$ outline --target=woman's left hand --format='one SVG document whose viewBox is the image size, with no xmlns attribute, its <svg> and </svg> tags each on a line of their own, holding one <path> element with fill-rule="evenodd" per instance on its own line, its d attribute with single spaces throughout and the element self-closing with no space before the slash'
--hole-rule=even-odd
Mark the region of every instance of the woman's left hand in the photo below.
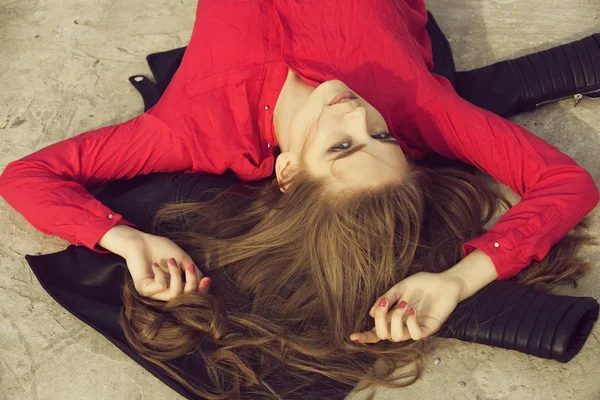
<svg viewBox="0 0 600 400">
<path fill-rule="evenodd" d="M 370 311 L 370 316 L 374 318 L 375 325 L 373 329 L 366 332 L 354 333 L 349 337 L 352 341 L 364 343 L 375 343 L 387 339 L 395 342 L 409 340 L 419 340 L 436 332 L 451 314 L 463 297 L 464 283 L 460 278 L 442 273 L 436 273 L 418 272 L 395 285 L 381 297 L 377 301 Z"/>
</svg>

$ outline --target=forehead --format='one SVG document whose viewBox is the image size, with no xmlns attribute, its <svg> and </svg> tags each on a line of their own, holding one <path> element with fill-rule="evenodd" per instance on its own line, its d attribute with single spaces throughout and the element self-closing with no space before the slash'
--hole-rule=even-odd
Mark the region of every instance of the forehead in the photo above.
<svg viewBox="0 0 600 400">
<path fill-rule="evenodd" d="M 348 157 L 337 160 L 332 163 L 324 160 L 326 164 L 325 173 L 330 176 L 341 185 L 346 186 L 371 187 L 387 183 L 397 183 L 402 182 L 404 175 L 401 160 L 392 145 L 385 148 L 385 154 L 378 155 L 377 157 L 364 151 L 359 151 Z"/>
</svg>

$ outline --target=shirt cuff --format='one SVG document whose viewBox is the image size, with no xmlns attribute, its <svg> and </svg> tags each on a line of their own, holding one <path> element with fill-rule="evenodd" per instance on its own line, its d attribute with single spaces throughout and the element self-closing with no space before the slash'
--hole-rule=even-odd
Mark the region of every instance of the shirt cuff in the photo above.
<svg viewBox="0 0 600 400">
<path fill-rule="evenodd" d="M 517 247 L 509 250 L 503 248 L 502 240 L 496 238 L 499 235 L 489 232 L 462 244 L 462 248 L 463 256 L 465 257 L 476 249 L 479 249 L 491 258 L 498 275 L 498 280 L 503 280 L 508 279 L 516 275 L 528 265 L 522 261 L 521 253 Z"/>
<path fill-rule="evenodd" d="M 138 227 L 136 225 L 127 221 L 119 214 L 113 212 L 103 206 L 98 214 L 93 213 L 87 224 L 82 225 L 76 235 L 76 243 L 84 246 L 98 253 L 111 253 L 107 250 L 98 245 L 98 243 L 101 239 L 110 229 L 116 225 L 124 225 L 136 228 Z"/>
<path fill-rule="evenodd" d="M 550 231 L 561 222 L 561 213 L 556 206 L 550 205 L 515 227 L 505 228 L 510 222 L 505 220 L 508 213 L 499 220 L 492 229 L 482 235 L 463 244 L 462 249 L 465 257 L 477 247 L 492 259 L 500 280 L 511 278 L 517 274 L 531 263 L 533 259 L 542 260 L 547 254 L 552 244 L 548 239 L 552 237 Z M 509 210 L 509 213 L 515 210 L 518 205 Z"/>
</svg>

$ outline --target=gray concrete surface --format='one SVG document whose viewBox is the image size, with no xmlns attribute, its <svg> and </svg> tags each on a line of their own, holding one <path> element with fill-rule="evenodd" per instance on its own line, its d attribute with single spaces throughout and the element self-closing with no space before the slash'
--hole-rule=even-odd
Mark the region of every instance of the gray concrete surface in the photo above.
<svg viewBox="0 0 600 400">
<path fill-rule="evenodd" d="M 59 2 L 0 0 L 0 169 L 11 161 L 54 142 L 94 128 L 125 120 L 142 112 L 142 100 L 126 80 L 129 75 L 148 72 L 144 57 L 149 53 L 185 45 L 189 38 L 195 7 L 194 0 L 166 1 L 99 1 L 65 0 Z M 2 202 L 0 206 L 0 399 L 124 399 L 173 400 L 182 398 L 126 356 L 95 331 L 64 310 L 42 289 L 25 262 L 23 255 L 58 251 L 66 245 L 61 240 L 38 233 L 19 215 Z M 503 350 L 446 339 L 432 354 L 442 361 L 436 367 L 430 360 L 421 381 L 401 391 L 379 390 L 376 398 L 534 400 L 568 399 L 585 400 L 600 399 L 599 361 L 600 351 L 600 325 L 596 325 L 593 334 L 579 355 L 566 365 Z M 428 5 L 449 37 L 459 70 L 478 67 L 492 62 L 561 44 L 600 31 L 600 1 L 593 0 L 429 0 Z M 600 101 L 583 101 L 576 109 L 569 100 L 554 104 L 513 119 L 574 158 L 600 182 Z M 576 288 L 563 291 L 575 295 L 600 297 L 600 273 L 597 269 Z M 586 251 L 591 260 L 600 260 L 600 250 Z M 600 231 L 600 222 L 594 211 L 593 228 Z"/>
</svg>

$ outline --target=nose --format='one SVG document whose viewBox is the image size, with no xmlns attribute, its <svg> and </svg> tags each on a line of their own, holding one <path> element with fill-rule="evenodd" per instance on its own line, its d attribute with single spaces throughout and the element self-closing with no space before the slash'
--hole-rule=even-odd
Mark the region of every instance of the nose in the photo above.
<svg viewBox="0 0 600 400">
<path fill-rule="evenodd" d="M 353 110 L 347 114 L 349 119 L 366 119 L 366 111 L 365 107 L 359 105 Z"/>
<path fill-rule="evenodd" d="M 365 107 L 361 106 L 357 106 L 354 110 L 346 114 L 346 118 L 347 122 L 351 124 L 357 130 L 368 135 L 368 129 L 367 124 L 366 111 Z"/>
</svg>

